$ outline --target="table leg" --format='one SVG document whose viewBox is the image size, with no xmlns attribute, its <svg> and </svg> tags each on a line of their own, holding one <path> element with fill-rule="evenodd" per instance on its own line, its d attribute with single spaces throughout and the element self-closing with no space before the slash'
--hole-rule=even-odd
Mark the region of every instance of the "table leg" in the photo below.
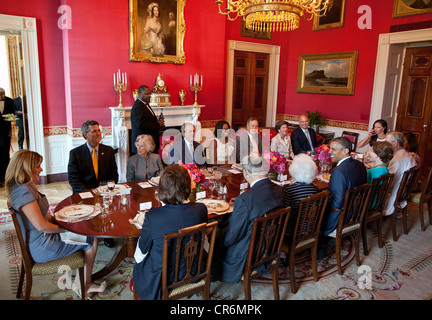
<svg viewBox="0 0 432 320">
<path fill-rule="evenodd" d="M 113 271 L 114 271 L 124 258 L 129 257 L 133 257 L 134 255 L 137 239 L 135 238 L 126 238 L 121 241 L 121 244 L 117 245 L 116 250 L 112 258 L 108 264 L 103 268 L 94 274 L 92 276 L 92 281 L 97 280 L 106 276 Z"/>
</svg>

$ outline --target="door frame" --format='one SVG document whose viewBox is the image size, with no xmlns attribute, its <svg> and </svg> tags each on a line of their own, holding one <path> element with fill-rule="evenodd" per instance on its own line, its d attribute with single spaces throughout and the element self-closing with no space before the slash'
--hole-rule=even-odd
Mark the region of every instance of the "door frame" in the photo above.
<svg viewBox="0 0 432 320">
<path fill-rule="evenodd" d="M 43 156 L 42 166 L 44 170 L 40 176 L 45 176 L 47 171 L 45 167 L 46 162 L 44 137 L 43 128 L 43 118 L 41 96 L 41 89 L 39 67 L 38 48 L 36 22 L 36 18 L 15 16 L 0 14 L 0 29 L 21 34 L 22 40 L 22 50 L 24 66 L 24 72 L 23 76 L 24 80 L 25 93 L 28 121 L 28 149 L 37 152 Z"/>
<path fill-rule="evenodd" d="M 379 39 L 373 89 L 369 125 L 369 131 L 376 119 L 392 119 L 392 122 L 388 122 L 388 125 L 391 130 L 394 130 L 396 124 L 402 74 L 406 48 L 411 47 L 431 45 L 432 37 L 432 28 L 382 34 L 379 35 Z"/>
<path fill-rule="evenodd" d="M 265 127 L 274 127 L 276 119 L 279 72 L 280 52 L 280 46 L 232 40 L 228 40 L 227 76 L 226 85 L 225 118 L 228 123 L 232 124 L 232 112 L 233 108 L 232 104 L 233 94 L 234 60 L 234 51 L 244 51 L 269 54 L 269 67 L 268 88 L 267 105 L 266 122 Z"/>
</svg>

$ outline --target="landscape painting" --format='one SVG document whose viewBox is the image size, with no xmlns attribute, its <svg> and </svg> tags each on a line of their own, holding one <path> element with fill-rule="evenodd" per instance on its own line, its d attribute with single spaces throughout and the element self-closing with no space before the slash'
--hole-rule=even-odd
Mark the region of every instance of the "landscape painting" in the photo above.
<svg viewBox="0 0 432 320">
<path fill-rule="evenodd" d="M 354 86 L 358 52 L 352 51 L 350 52 L 328 53 L 323 54 L 301 55 L 299 59 L 299 65 L 297 87 L 297 92 L 304 93 L 314 93 L 331 94 L 352 95 L 354 92 Z"/>
</svg>

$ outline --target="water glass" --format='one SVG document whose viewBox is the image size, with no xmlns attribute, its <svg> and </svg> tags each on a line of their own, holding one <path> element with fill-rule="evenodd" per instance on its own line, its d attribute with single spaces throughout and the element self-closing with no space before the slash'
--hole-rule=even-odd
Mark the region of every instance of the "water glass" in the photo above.
<svg viewBox="0 0 432 320">
<path fill-rule="evenodd" d="M 99 184 L 99 191 L 102 192 L 106 192 L 107 190 L 107 182 L 105 181 L 101 181 Z"/>
<path fill-rule="evenodd" d="M 113 201 L 113 195 L 109 194 L 104 194 L 103 197 L 103 204 L 105 208 L 109 207 L 110 203 L 111 205 Z"/>
</svg>

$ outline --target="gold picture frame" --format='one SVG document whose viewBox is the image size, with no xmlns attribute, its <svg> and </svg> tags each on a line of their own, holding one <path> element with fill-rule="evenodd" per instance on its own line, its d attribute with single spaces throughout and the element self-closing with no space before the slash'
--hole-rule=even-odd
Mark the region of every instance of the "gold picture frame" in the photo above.
<svg viewBox="0 0 432 320">
<path fill-rule="evenodd" d="M 241 36 L 244 37 L 248 37 L 258 39 L 271 40 L 271 32 L 269 31 L 256 31 L 250 30 L 246 28 L 246 23 L 244 19 L 242 17 L 241 22 Z"/>
<path fill-rule="evenodd" d="M 185 63 L 185 54 L 183 45 L 185 34 L 185 30 L 184 9 L 186 0 L 129 0 L 130 47 L 130 61 L 183 64 Z"/>
<path fill-rule="evenodd" d="M 432 0 L 426 3 L 422 0 L 395 0 L 394 3 L 393 14 L 393 18 L 395 18 L 415 15 L 428 13 L 432 13 Z"/>
<path fill-rule="evenodd" d="M 354 91 L 358 56 L 358 51 L 345 51 L 347 52 L 326 53 L 302 55 L 299 56 L 297 88 L 297 92 L 302 93 L 327 94 L 346 95 L 353 95 Z"/>
<path fill-rule="evenodd" d="M 333 5 L 324 17 L 319 17 L 315 16 L 313 22 L 313 31 L 324 30 L 332 28 L 339 28 L 344 26 L 345 9 L 346 5 L 346 0 L 334 0 Z"/>
</svg>

